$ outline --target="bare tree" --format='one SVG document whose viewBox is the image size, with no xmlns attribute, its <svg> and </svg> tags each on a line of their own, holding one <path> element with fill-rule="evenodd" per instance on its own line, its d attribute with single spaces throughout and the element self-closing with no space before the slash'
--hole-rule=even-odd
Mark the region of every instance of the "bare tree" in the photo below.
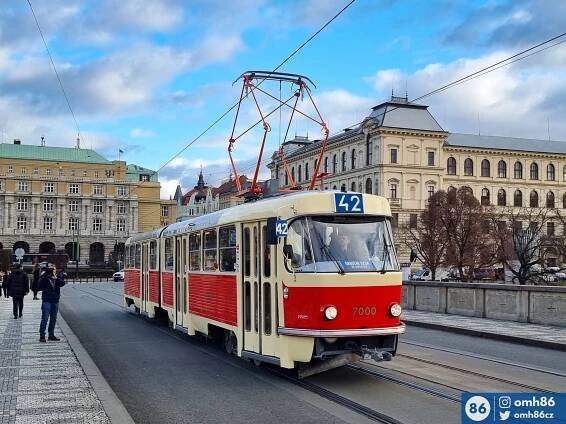
<svg viewBox="0 0 566 424">
<path fill-rule="evenodd" d="M 415 250 L 418 258 L 431 273 L 432 280 L 436 280 L 436 272 L 443 262 L 448 242 L 446 231 L 441 221 L 442 201 L 444 196 L 441 192 L 437 192 L 428 199 L 428 203 L 426 209 L 419 215 L 416 227 L 409 225 L 404 227 L 405 244 L 410 248 Z"/>
</svg>

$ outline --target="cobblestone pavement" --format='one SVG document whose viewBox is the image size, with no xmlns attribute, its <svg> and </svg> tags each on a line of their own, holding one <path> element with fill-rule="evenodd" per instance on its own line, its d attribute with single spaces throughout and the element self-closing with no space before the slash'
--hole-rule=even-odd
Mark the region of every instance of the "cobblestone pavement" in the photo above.
<svg viewBox="0 0 566 424">
<path fill-rule="evenodd" d="M 402 320 L 409 324 L 428 324 L 449 329 L 464 330 L 488 335 L 505 337 L 528 341 L 536 343 L 557 345 L 566 347 L 566 328 L 498 320 L 490 319 L 429 312 L 409 310 L 405 310 L 402 315 Z"/>
<path fill-rule="evenodd" d="M 41 301 L 27 296 L 24 301 L 23 319 L 13 319 L 11 299 L 0 298 L 0 424 L 50 424 L 60 423 L 109 424 L 110 422 L 98 398 L 65 337 L 57 325 L 55 334 L 62 339 L 58 342 L 39 343 L 39 326 L 41 314 Z"/>
</svg>

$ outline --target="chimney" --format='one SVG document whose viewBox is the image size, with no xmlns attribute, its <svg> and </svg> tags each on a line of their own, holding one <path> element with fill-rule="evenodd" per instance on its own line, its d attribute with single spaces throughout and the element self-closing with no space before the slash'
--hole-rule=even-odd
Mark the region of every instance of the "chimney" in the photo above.
<svg viewBox="0 0 566 424">
<path fill-rule="evenodd" d="M 21 140 L 19 139 L 14 139 L 13 143 L 15 144 L 13 145 L 21 145 Z"/>
</svg>

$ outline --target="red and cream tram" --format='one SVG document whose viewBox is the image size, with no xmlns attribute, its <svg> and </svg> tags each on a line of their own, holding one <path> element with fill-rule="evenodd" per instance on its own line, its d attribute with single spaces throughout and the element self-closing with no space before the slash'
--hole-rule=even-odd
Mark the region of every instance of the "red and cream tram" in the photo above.
<svg viewBox="0 0 566 424">
<path fill-rule="evenodd" d="M 276 364 L 285 368 L 298 368 L 304 375 L 352 362 L 362 357 L 389 360 L 396 352 L 398 335 L 406 329 L 401 322 L 401 274 L 394 247 L 390 224 L 391 212 L 386 199 L 373 195 L 327 191 L 310 191 L 287 194 L 237 206 L 174 224 L 130 238 L 125 245 L 127 253 L 123 302 L 150 317 L 165 312 L 174 328 L 192 335 L 199 333 L 223 340 L 227 350 L 245 358 Z"/>
</svg>

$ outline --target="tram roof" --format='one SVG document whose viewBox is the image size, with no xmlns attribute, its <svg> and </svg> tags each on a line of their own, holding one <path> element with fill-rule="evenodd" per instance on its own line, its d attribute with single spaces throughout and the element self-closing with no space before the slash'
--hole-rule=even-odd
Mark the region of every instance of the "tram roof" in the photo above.
<svg viewBox="0 0 566 424">
<path fill-rule="evenodd" d="M 159 238 L 159 237 L 165 228 L 168 228 L 165 226 L 160 228 L 153 230 L 149 232 L 140 233 L 133 236 L 132 236 L 126 240 L 126 245 L 132 244 L 133 243 L 151 239 Z"/>
</svg>

